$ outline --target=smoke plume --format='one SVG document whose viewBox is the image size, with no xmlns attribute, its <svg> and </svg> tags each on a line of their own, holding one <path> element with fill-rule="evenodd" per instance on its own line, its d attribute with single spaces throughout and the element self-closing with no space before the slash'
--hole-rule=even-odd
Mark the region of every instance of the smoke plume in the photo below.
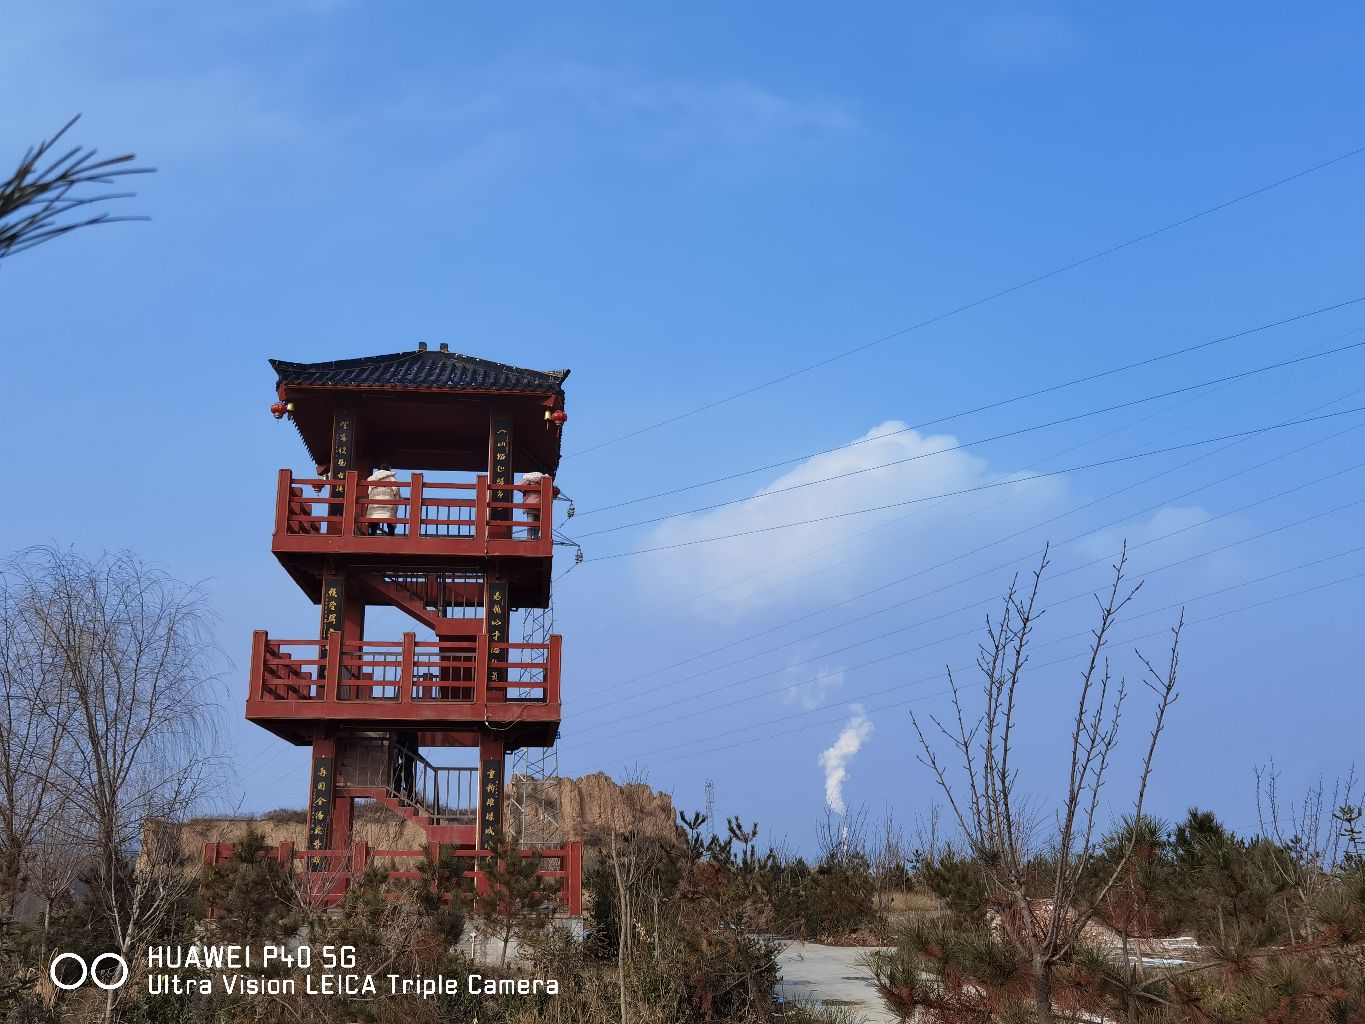
<svg viewBox="0 0 1365 1024">
<path fill-rule="evenodd" d="M 858 753 L 873 731 L 873 725 L 861 704 L 850 705 L 853 716 L 843 728 L 833 745 L 820 754 L 819 763 L 825 774 L 825 798 L 830 809 L 841 816 L 847 812 L 843 794 L 843 786 L 846 779 L 848 762 Z"/>
</svg>

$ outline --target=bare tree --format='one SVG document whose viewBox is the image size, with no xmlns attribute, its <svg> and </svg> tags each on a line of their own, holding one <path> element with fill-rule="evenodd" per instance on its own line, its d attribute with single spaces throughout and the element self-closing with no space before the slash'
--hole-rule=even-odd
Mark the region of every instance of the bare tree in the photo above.
<svg viewBox="0 0 1365 1024">
<path fill-rule="evenodd" d="M 130 197 L 134 193 L 84 192 L 86 186 L 110 184 L 127 175 L 150 173 L 152 169 L 127 166 L 135 158 L 132 153 L 98 160 L 96 150 L 78 146 L 57 152 L 56 147 L 78 119 L 78 114 L 50 138 L 29 149 L 8 179 L 0 182 L 0 260 L 83 227 L 147 217 L 111 216 L 108 212 L 86 213 L 91 206 Z"/>
<path fill-rule="evenodd" d="M 942 814 L 942 806 L 935 801 L 931 805 L 927 815 L 916 814 L 914 847 L 910 859 L 915 868 L 933 866 L 938 864 L 943 847 L 940 834 Z"/>
<path fill-rule="evenodd" d="M 1258 824 L 1271 865 L 1298 905 L 1300 921 L 1288 921 L 1291 941 L 1311 935 L 1314 929 L 1314 910 L 1319 897 L 1330 885 L 1352 852 L 1348 819 L 1360 812 L 1355 803 L 1357 782 L 1353 766 L 1346 777 L 1335 781 L 1329 793 L 1322 777 L 1308 787 L 1300 801 L 1286 800 L 1282 792 L 1281 771 L 1273 762 L 1255 769 Z"/>
<path fill-rule="evenodd" d="M 29 687 L 62 746 L 46 787 L 60 796 L 62 815 L 52 823 L 89 854 L 91 895 L 107 923 L 116 950 L 127 955 L 166 922 L 194 885 L 195 873 L 184 871 L 176 830 L 170 827 L 215 793 L 222 777 L 217 745 L 219 654 L 208 633 L 211 620 L 203 590 L 183 584 L 126 552 L 90 560 L 74 552 L 49 547 L 29 550 L 11 563 L 11 574 L 27 598 L 20 607 L 24 631 L 36 638 L 43 675 Z M 111 991 L 105 1017 L 113 1016 L 115 994 Z"/>
<path fill-rule="evenodd" d="M 47 595 L 29 585 L 13 563 L 0 570 L 0 800 L 0 915 L 13 918 L 25 893 L 37 887 L 39 873 L 46 882 L 53 866 L 43 852 L 66 845 L 62 836 L 55 844 L 51 824 L 65 818 L 65 789 L 54 782 L 67 734 L 65 727 L 70 710 L 63 688 L 51 685 L 53 664 L 51 647 L 44 642 L 39 604 Z"/>
<path fill-rule="evenodd" d="M 987 640 L 979 652 L 981 711 L 968 712 L 966 697 L 949 671 L 954 719 L 948 726 L 932 717 L 933 726 L 952 746 L 962 779 L 954 779 L 917 718 L 912 717 L 923 750 L 920 759 L 934 775 L 973 854 L 987 867 L 988 883 L 1007 923 L 1006 933 L 1022 946 L 1031 963 L 1036 1019 L 1042 1024 L 1053 1020 L 1053 978 L 1055 967 L 1070 955 L 1132 855 L 1139 830 L 1129 829 L 1130 838 L 1098 879 L 1093 878 L 1099 846 L 1101 798 L 1118 741 L 1122 710 L 1128 695 L 1125 679 L 1113 677 L 1106 652 L 1114 622 L 1141 585 L 1125 588 L 1126 546 L 1106 596 L 1095 595 L 1099 615 L 1080 682 L 1070 736 L 1069 767 L 1064 797 L 1056 814 L 1056 833 L 1045 849 L 1034 841 L 1041 819 L 1017 787 L 1018 773 L 1013 761 L 1019 711 L 1033 631 L 1042 612 L 1037 602 L 1048 561 L 1046 552 L 1026 591 L 1014 580 L 1006 596 L 998 621 L 987 620 Z M 1155 751 L 1169 707 L 1175 701 L 1180 623 L 1174 629 L 1168 664 L 1160 671 L 1138 652 L 1146 683 L 1157 698 L 1152 728 L 1139 773 L 1131 812 L 1133 821 L 1141 821 Z"/>
<path fill-rule="evenodd" d="M 903 827 L 895 821 L 893 809 L 888 805 L 879 840 L 870 850 L 869 857 L 873 878 L 876 909 L 879 919 L 884 920 L 890 905 L 891 894 L 908 885 L 912 857 Z"/>
</svg>

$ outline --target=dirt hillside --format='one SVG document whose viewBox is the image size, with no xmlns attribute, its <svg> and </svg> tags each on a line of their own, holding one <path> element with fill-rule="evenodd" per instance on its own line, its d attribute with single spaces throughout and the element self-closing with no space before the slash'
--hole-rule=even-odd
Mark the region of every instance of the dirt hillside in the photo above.
<svg viewBox="0 0 1365 1024">
<path fill-rule="evenodd" d="M 563 839 L 581 840 L 590 846 L 613 828 L 666 840 L 677 834 L 676 815 L 670 797 L 640 783 L 618 784 L 601 772 L 575 779 L 563 777 L 550 783 L 549 800 L 559 811 Z M 181 847 L 187 857 L 198 857 L 204 842 L 236 842 L 251 829 L 261 833 L 269 846 L 289 840 L 302 849 L 305 832 L 303 811 L 285 810 L 258 817 L 198 818 L 181 828 Z M 418 849 L 425 843 L 421 829 L 378 805 L 370 804 L 359 807 L 353 827 L 353 839 L 366 842 L 373 849 Z M 519 777 L 512 780 L 512 787 L 533 785 L 530 781 Z"/>
</svg>

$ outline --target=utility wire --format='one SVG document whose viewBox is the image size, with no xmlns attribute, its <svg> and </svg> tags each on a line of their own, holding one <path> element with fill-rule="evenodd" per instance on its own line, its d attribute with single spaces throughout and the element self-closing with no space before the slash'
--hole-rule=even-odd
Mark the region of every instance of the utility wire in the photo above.
<svg viewBox="0 0 1365 1024">
<path fill-rule="evenodd" d="M 858 540 L 939 507 L 951 499 L 944 499 L 932 505 L 920 507 L 829 543 L 810 548 L 792 557 L 720 584 L 709 589 L 587 634 L 576 635 L 568 644 L 574 647 L 731 588 L 742 585 L 769 573 Z M 1192 396 L 1108 430 L 1045 457 L 1024 468 L 1023 472 L 1033 471 L 1056 459 L 1168 413 L 1193 401 L 1209 397 L 1205 394 Z M 978 506 L 958 517 L 962 519 L 991 510 L 1053 486 L 1057 481 L 1049 479 L 1030 489 L 1009 495 L 991 504 Z M 770 585 L 746 595 L 751 598 L 795 583 L 828 570 L 825 565 Z M 647 636 L 669 627 L 698 618 L 708 613 L 708 606 L 686 615 L 674 618 L 636 635 Z M 1364 328 L 1358 327 L 1302 350 L 1298 354 L 1310 352 L 1357 333 Z M 1167 434 L 1173 436 L 1215 418 L 1211 415 Z M 843 564 L 875 555 L 878 550 L 872 549 L 843 560 Z M 1288 389 L 1288 384 L 1260 397 L 1265 400 Z M 1230 383 L 1211 388 L 1210 394 L 1231 387 Z M 1320 405 L 1303 413 L 1313 412 L 1325 406 Z"/>
<path fill-rule="evenodd" d="M 899 608 L 905 608 L 905 606 L 940 594 L 944 594 L 948 591 L 955 590 L 959 587 L 974 580 L 979 580 L 1014 567 L 1028 558 L 1033 558 L 1040 557 L 1041 551 L 1036 549 L 1017 557 L 1011 558 L 1003 563 L 984 569 L 969 576 L 963 578 L 951 580 L 951 582 L 943 584 L 933 590 L 923 591 L 910 597 L 875 610 L 875 612 L 870 612 L 862 614 L 850 620 L 822 629 L 817 632 L 803 636 L 803 639 L 813 639 L 820 636 L 843 629 L 872 617 L 887 613 Z M 1296 486 L 1285 489 L 1255 501 L 1251 501 L 1239 508 L 1229 509 L 1217 516 L 1213 516 L 1196 523 L 1189 524 L 1189 526 L 1182 527 L 1162 535 L 1163 537 L 1153 538 L 1133 546 L 1133 550 L 1161 541 L 1165 541 L 1178 535 L 1217 522 L 1221 519 L 1227 519 L 1232 516 L 1239 515 L 1252 509 L 1287 496 L 1297 493 L 1314 486 L 1342 477 L 1348 472 L 1352 472 L 1360 470 L 1365 467 L 1365 463 L 1358 463 L 1353 466 L 1348 467 L 1343 470 L 1337 470 L 1321 477 L 1307 481 Z M 861 646 L 861 644 L 874 642 L 874 640 L 884 639 L 888 636 L 894 635 L 920 625 L 931 623 L 950 614 L 954 614 L 966 609 L 955 609 L 954 612 L 946 613 L 945 616 L 936 616 L 927 620 L 921 620 L 920 623 L 913 623 L 878 636 L 856 643 L 851 644 L 847 647 L 842 647 L 838 650 L 828 651 L 815 657 L 809 658 L 804 662 L 799 662 L 799 664 L 807 664 L 812 661 L 819 661 L 824 658 L 828 658 L 835 654 Z M 1132 519 L 1133 515 L 1123 515 L 1113 522 L 1104 524 L 1104 526 L 1100 526 L 1065 539 L 1066 540 L 1051 545 L 1052 549 L 1057 550 L 1088 537 L 1092 537 L 1115 526 L 1115 524 L 1121 523 L 1128 519 Z M 692 674 L 688 679 L 694 679 L 705 674 L 709 674 L 739 663 L 737 662 L 731 662 L 727 665 L 719 665 L 709 669 L 704 669 Z M 781 644 L 781 646 L 754 654 L 738 659 L 738 661 L 751 661 L 751 658 L 760 657 L 764 654 L 770 654 L 790 644 Z M 1166 501 L 1162 501 L 1148 509 L 1144 509 L 1144 511 L 1151 511 L 1151 508 L 1159 508 L 1170 503 L 1172 501 L 1179 501 L 1183 497 L 1188 497 L 1190 493 L 1195 492 L 1189 492 L 1180 496 Z M 909 576 L 896 581 L 889 586 L 892 586 L 896 583 L 908 582 L 910 580 L 933 570 L 931 569 L 923 569 L 923 571 L 916 572 Z M 1298 448 L 1297 451 L 1288 452 L 1267 461 L 1278 461 L 1297 454 L 1303 450 Z M 739 685 L 747 683 L 753 679 L 761 679 L 766 674 L 773 674 L 773 672 L 768 672 L 751 677 L 751 679 L 739 680 L 735 683 L 730 685 Z M 1058 574 L 1063 576 L 1082 568 L 1088 568 L 1097 563 L 1091 562 Z M 764 632 L 776 632 L 787 627 L 794 623 L 782 623 Z M 594 711 L 603 710 L 604 705 L 595 705 L 583 709 L 584 713 L 591 713 Z M 722 647 L 720 649 L 709 651 L 699 657 L 710 657 L 711 654 L 721 653 L 727 647 Z M 806 618 L 818 616 L 838 606 L 836 605 L 804 617 Z M 736 646 L 741 643 L 747 643 L 748 640 L 755 639 L 755 635 L 727 645 L 730 646 Z M 973 550 L 960 557 L 964 557 L 979 553 L 985 547 L 980 547 L 980 549 Z M 1226 482 L 1226 478 L 1224 481 L 1217 481 L 1195 490 L 1203 490 L 1210 486 L 1216 486 L 1216 483 L 1221 483 Z M 651 714 L 655 709 L 648 709 L 630 717 L 637 717 L 638 714 Z M 686 699 L 694 699 L 707 694 L 689 694 Z M 632 698 L 617 698 L 617 704 L 620 700 L 631 699 L 639 699 L 641 695 L 637 694 L 632 696 Z M 1299 523 L 1290 524 L 1292 526 L 1297 526 L 1303 522 L 1309 522 L 1315 517 L 1310 515 L 1309 519 L 1303 520 Z M 816 679 L 808 680 L 802 680 L 806 683 L 814 683 L 823 677 L 816 677 Z M 680 665 L 674 665 L 667 669 L 661 669 L 661 673 L 674 668 L 680 668 Z M 1012 539 L 1021 534 L 1015 534 L 1003 539 Z M 1258 466 L 1249 468 L 1260 468 L 1269 463 L 1262 463 Z M 1268 535 L 1279 530 L 1266 531 L 1264 535 Z M 1251 470 L 1245 470 L 1233 475 L 1242 475 L 1242 472 L 1248 472 Z M 668 707 L 676 705 L 677 702 L 673 702 L 673 705 L 664 705 L 661 707 Z M 624 721 L 619 718 L 614 718 L 613 722 Z M 724 686 L 717 689 L 729 689 L 729 685 Z M 1354 505 L 1348 505 L 1342 508 L 1349 508 L 1354 507 Z M 972 608 L 976 605 L 969 605 L 965 608 Z M 790 665 L 785 668 L 794 668 L 794 665 Z M 1139 512 L 1135 515 L 1143 515 L 1143 512 Z M 599 726 L 590 726 L 590 728 L 599 728 Z M 1331 438 L 1323 438 L 1323 440 L 1331 440 Z M 937 567 L 931 568 L 942 568 L 942 564 Z M 1332 509 L 1335 512 L 1341 509 Z M 1320 442 L 1314 442 L 1314 444 L 1320 444 Z M 838 603 L 850 603 L 847 601 Z M 959 560 L 955 557 L 953 561 Z M 718 692 L 716 691 L 706 691 L 709 692 Z"/>
<path fill-rule="evenodd" d="M 1250 437 L 1289 427 L 1302 425 L 1365 411 L 1364 406 L 1318 416 L 1284 422 L 1133 454 L 1038 474 L 1025 478 L 1012 478 L 948 492 L 821 516 L 815 518 L 657 546 L 595 556 L 584 561 L 597 562 L 660 552 L 827 522 L 928 501 L 1013 486 L 1026 481 L 1065 475 L 1233 439 Z"/>
<path fill-rule="evenodd" d="M 968 630 L 931 641 L 845 669 L 824 673 L 772 689 L 751 694 L 686 714 L 672 716 L 665 722 L 647 723 L 622 732 L 614 732 L 613 738 L 643 732 L 746 703 L 790 692 L 796 688 L 896 658 L 904 657 L 945 643 L 979 634 L 979 625 Z M 1283 532 L 1365 504 L 1363 498 L 1241 540 L 1212 548 L 1144 572 L 1143 578 Z M 946 612 L 809 659 L 804 664 L 817 661 L 989 604 L 998 603 L 999 595 L 995 594 Z M 621 723 L 716 693 L 728 691 L 753 680 L 776 674 L 796 666 L 787 666 L 706 691 L 690 694 L 675 701 L 604 723 L 587 727 L 584 733 L 607 727 L 617 729 Z M 1077 565 L 1054 577 L 1064 576 L 1112 560 L 1110 555 Z M 1092 595 L 1093 591 L 1087 590 L 1052 603 L 1049 607 L 1061 606 Z M 1133 546 L 1130 550 L 1171 537 L 1185 530 L 1179 530 L 1165 536 Z"/>
<path fill-rule="evenodd" d="M 1272 190 L 1356 156 L 1365 151 L 1365 147 L 1359 147 L 1198 212 L 1126 240 L 1085 257 L 1058 267 L 901 329 L 702 405 L 569 454 L 573 457 L 596 451 L 735 401 L 937 323 L 1086 265 L 1266 193 Z"/>
<path fill-rule="evenodd" d="M 708 651 L 694 655 L 672 665 L 653 670 L 594 691 L 599 695 L 684 666 L 690 663 L 829 612 L 950 565 L 1033 531 L 1052 524 L 1102 502 L 1211 457 L 1245 442 L 1241 439 L 1129 484 L 1037 523 L 902 577 Z M 1108 523 L 1065 540 L 1061 544 L 1065 545 L 1128 520 L 1295 455 L 1360 428 L 1363 424 L 1356 424 L 1215 480 L 1206 482 L 1181 494 L 1167 497 L 1144 509 L 1124 515 Z M 1354 396 L 1364 389 L 1357 389 L 1305 411 L 1314 412 Z M 968 579 L 1006 569 L 1022 559 L 1015 558 Z M 940 525 L 910 536 L 921 536 L 946 524 Z"/>
<path fill-rule="evenodd" d="M 970 408 L 871 437 L 697 482 L 587 510 L 576 511 L 576 517 L 591 515 L 678 494 L 805 461 L 809 459 L 846 450 L 899 434 L 936 426 L 977 413 L 994 409 L 1163 361 L 1360 303 L 1365 300 L 1362 296 L 1138 361 L 1063 382 L 1005 399 Z M 1206 386 L 1237 378 L 1230 377 L 1190 387 Z M 1120 405 L 1081 415 L 1089 415 L 1124 407 Z M 1283 363 L 1252 372 L 1263 372 L 1289 363 Z"/>
<path fill-rule="evenodd" d="M 1235 381 L 1365 347 L 1365 342 L 1356 342 L 1322 352 L 1294 357 L 1245 371 L 1098 408 L 933 450 L 782 487 L 766 490 L 755 495 L 732 499 L 688 510 L 674 512 L 648 519 L 589 532 L 578 536 L 587 538 L 698 514 L 848 478 L 875 471 L 964 450 L 968 448 L 1006 439 L 1159 400 Z M 857 444 L 881 440 L 916 429 L 909 427 L 853 442 Z M 790 461 L 801 461 L 841 449 L 832 449 Z"/>
<path fill-rule="evenodd" d="M 1187 626 L 1199 625 L 1364 578 L 1365 570 L 1348 576 L 1186 622 Z M 847 720 L 847 713 L 841 712 L 838 716 L 808 725 L 660 760 L 650 760 L 653 766 L 772 740 Z M 1252 580 L 1134 616 L 1140 618 L 1168 611 L 1237 589 L 1365 550 L 1362 546 Z M 705 739 L 717 738 L 803 717 L 824 709 L 811 709 L 759 724 L 713 734 Z M 942 672 L 852 698 L 856 702 L 942 678 Z M 943 690 L 866 710 L 869 715 L 948 694 L 951 690 Z M 1129 644 L 1169 634 L 1168 628 L 1115 642 L 1115 646 Z M 1088 652 L 1081 652 L 1036 665 L 1034 669 L 1051 667 L 1084 657 Z M 1067 637 L 1038 644 L 1037 648 L 1051 646 L 1064 641 L 1090 635 L 1088 630 Z M 649 753 L 658 753 L 706 740 L 697 740 L 690 743 L 655 749 Z M 614 760 L 593 766 L 590 770 L 598 770 L 620 762 Z M 961 665 L 951 671 L 969 671 L 973 665 Z"/>
</svg>

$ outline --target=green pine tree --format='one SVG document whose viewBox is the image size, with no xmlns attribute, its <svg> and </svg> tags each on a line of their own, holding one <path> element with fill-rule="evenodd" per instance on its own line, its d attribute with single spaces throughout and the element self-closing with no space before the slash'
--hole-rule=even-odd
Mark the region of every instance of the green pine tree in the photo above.
<svg viewBox="0 0 1365 1024">
<path fill-rule="evenodd" d="M 524 856 L 517 835 L 506 835 L 497 841 L 479 866 L 482 884 L 477 886 L 471 900 L 472 915 L 485 935 L 497 939 L 501 945 L 500 965 L 505 965 L 509 946 L 513 937 L 525 941 L 543 933 L 558 910 L 559 880 L 540 876 L 541 858 L 537 856 Z"/>
</svg>

